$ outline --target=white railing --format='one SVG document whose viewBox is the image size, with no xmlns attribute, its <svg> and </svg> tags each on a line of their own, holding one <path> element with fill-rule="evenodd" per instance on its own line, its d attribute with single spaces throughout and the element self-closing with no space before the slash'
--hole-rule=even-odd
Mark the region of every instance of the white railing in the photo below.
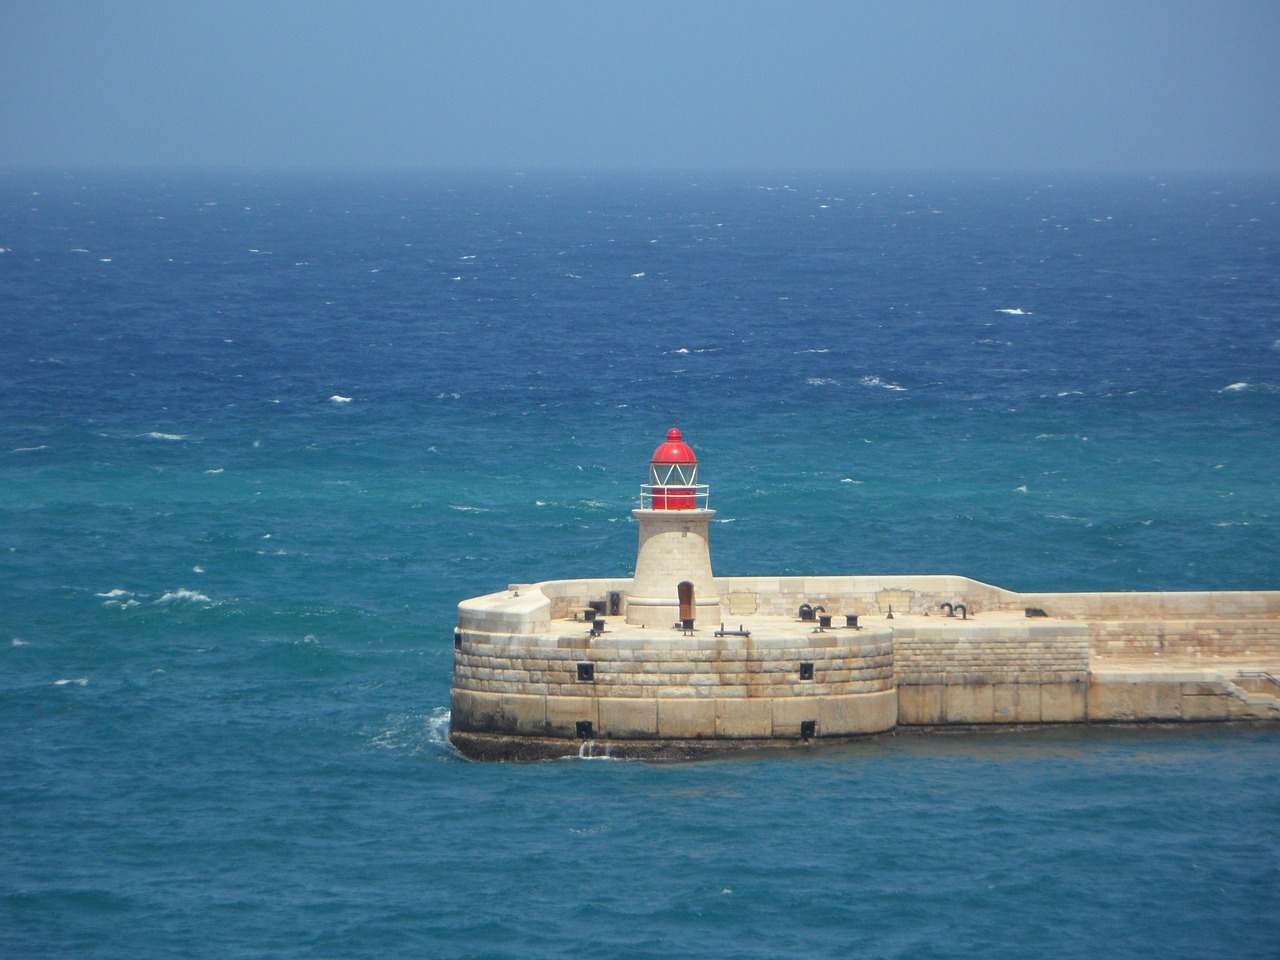
<svg viewBox="0 0 1280 960">
<path fill-rule="evenodd" d="M 705 484 L 667 484 L 661 485 L 641 484 L 640 505 L 641 509 L 661 509 L 670 510 L 693 509 L 708 509 L 709 486 Z"/>
</svg>

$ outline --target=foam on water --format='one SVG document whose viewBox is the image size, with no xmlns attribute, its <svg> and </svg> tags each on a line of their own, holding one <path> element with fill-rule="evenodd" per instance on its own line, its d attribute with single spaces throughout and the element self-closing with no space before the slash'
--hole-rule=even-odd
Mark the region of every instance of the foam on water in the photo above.
<svg viewBox="0 0 1280 960">
<path fill-rule="evenodd" d="M 212 603 L 211 598 L 197 591 L 182 588 L 166 592 L 152 602 L 156 605 L 178 603 Z"/>
</svg>

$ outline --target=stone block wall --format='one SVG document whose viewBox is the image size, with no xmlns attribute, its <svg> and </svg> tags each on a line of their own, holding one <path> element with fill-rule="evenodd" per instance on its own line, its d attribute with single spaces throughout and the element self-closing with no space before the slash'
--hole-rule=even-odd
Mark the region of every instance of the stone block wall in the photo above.
<svg viewBox="0 0 1280 960">
<path fill-rule="evenodd" d="M 1086 678 L 1089 664 L 1090 634 L 1088 625 L 1058 621 L 1040 622 L 1033 620 L 984 624 L 979 621 L 948 620 L 931 626 L 913 625 L 896 627 L 893 632 L 896 676 L 900 684 L 956 683 L 1035 683 L 1080 681 Z"/>
<path fill-rule="evenodd" d="M 589 722 L 594 736 L 615 738 L 798 737 L 803 722 L 814 722 L 814 736 L 876 732 L 892 728 L 898 717 L 889 631 L 862 631 L 855 636 L 828 635 L 798 646 L 796 640 L 759 641 L 749 638 L 667 637 L 639 640 L 604 637 L 493 635 L 463 632 L 455 652 L 453 725 L 459 730 L 575 738 L 581 722 Z"/>
<path fill-rule="evenodd" d="M 1121 619 L 1092 622 L 1092 653 L 1098 660 L 1148 658 L 1155 664 L 1163 657 L 1194 658 L 1255 658 L 1275 662 L 1280 661 L 1280 620 L 1254 619 L 1212 619 L 1136 620 Z"/>
<path fill-rule="evenodd" d="M 894 632 L 895 670 L 899 688 L 899 721 L 905 725 L 1078 722 L 1084 721 L 1090 635 L 1086 624 L 1031 621 L 985 625 L 978 622 L 942 621 L 935 625 L 897 627 Z"/>
<path fill-rule="evenodd" d="M 1130 671 L 1114 673 L 1105 671 L 1092 674 L 1088 689 L 1088 719 L 1094 722 L 1219 721 L 1230 720 L 1280 720 L 1280 700 L 1273 685 L 1267 692 L 1252 691 L 1224 677 L 1207 677 L 1201 672 L 1153 671 L 1144 674 Z"/>
</svg>

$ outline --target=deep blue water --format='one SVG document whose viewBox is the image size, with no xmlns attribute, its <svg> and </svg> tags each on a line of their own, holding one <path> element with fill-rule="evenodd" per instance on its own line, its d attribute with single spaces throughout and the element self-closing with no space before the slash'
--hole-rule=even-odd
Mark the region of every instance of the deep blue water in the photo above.
<svg viewBox="0 0 1280 960">
<path fill-rule="evenodd" d="M 455 602 L 521 580 L 630 573 L 637 532 L 629 517 L 651 450 L 675 418 L 699 453 L 714 505 L 713 563 L 720 574 L 957 572 L 1019 590 L 1280 588 L 1280 183 L 1273 179 L 585 176 L 7 172 L 0 179 L 0 957 L 1059 957 L 1275 957 L 1280 921 L 1280 733 L 1237 729 L 1057 731 L 934 739 L 899 737 L 838 748 L 683 765 L 588 762 L 485 766 L 458 760 L 444 741 Z"/>
</svg>

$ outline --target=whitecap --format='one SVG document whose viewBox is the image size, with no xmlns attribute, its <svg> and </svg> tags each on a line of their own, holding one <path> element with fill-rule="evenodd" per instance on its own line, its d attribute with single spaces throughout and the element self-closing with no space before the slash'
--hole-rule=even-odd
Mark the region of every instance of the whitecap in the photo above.
<svg viewBox="0 0 1280 960">
<path fill-rule="evenodd" d="M 135 595 L 133 592 L 119 588 L 115 588 L 107 592 L 96 593 L 95 596 L 112 599 L 117 599 L 123 597 L 131 597 Z"/>
<path fill-rule="evenodd" d="M 207 469 L 203 472 L 206 474 L 220 474 L 224 472 L 224 468 L 213 468 L 211 469 Z"/>
<path fill-rule="evenodd" d="M 155 431 L 145 434 L 145 437 L 153 439 L 169 441 L 179 441 L 187 439 L 186 435 L 172 434 Z"/>
<path fill-rule="evenodd" d="M 1014 492 L 1017 492 L 1025 494 L 1028 492 L 1027 486 L 1024 484 L 1014 488 Z"/>
<path fill-rule="evenodd" d="M 1236 382 L 1231 384 L 1230 384 L 1218 391 L 1219 393 L 1234 392 L 1239 392 L 1250 388 L 1250 384 L 1246 382 Z"/>
<path fill-rule="evenodd" d="M 450 729 L 451 711 L 446 707 L 437 707 L 425 718 L 416 713 L 393 714 L 385 718 L 386 727 L 371 736 L 370 741 L 373 746 L 394 750 L 406 750 L 412 753 L 441 749 L 457 757 L 462 756 L 447 738 Z"/>
<path fill-rule="evenodd" d="M 154 601 L 155 604 L 167 604 L 180 601 L 196 603 L 208 603 L 212 602 L 208 596 L 185 588 L 167 592 Z"/>
<path fill-rule="evenodd" d="M 29 645 L 28 642 L 15 637 L 11 641 L 11 646 L 22 646 Z"/>
<path fill-rule="evenodd" d="M 631 274 L 631 278 L 641 278 L 645 277 L 645 273 L 643 272 L 639 272 Z"/>
<path fill-rule="evenodd" d="M 1017 316 L 1030 315 L 1030 311 L 1025 311 L 1021 308 L 1015 307 L 1013 308 L 1001 308 L 996 311 L 1004 314 Z"/>
<path fill-rule="evenodd" d="M 690 353 L 689 348 L 678 348 L 671 351 L 671 353 L 682 354 L 686 354 Z"/>
<path fill-rule="evenodd" d="M 829 348 L 811 348 L 798 351 L 796 352 L 800 353 L 823 354 L 831 352 Z"/>
<path fill-rule="evenodd" d="M 833 385 L 837 384 L 837 381 L 831 378 L 815 377 L 806 378 L 806 382 L 810 385 L 817 386 Z"/>
<path fill-rule="evenodd" d="M 885 381 L 878 377 L 869 375 L 862 377 L 859 381 L 862 385 L 881 388 L 894 391 L 906 391 L 907 388 L 891 382 Z"/>
<path fill-rule="evenodd" d="M 489 511 L 485 508 L 467 505 L 450 504 L 450 508 L 462 512 L 487 512 Z"/>
<path fill-rule="evenodd" d="M 840 480 L 841 483 L 856 484 L 863 484 L 864 481 L 857 480 L 847 477 L 845 477 Z"/>
<path fill-rule="evenodd" d="M 351 397 L 335 394 L 328 398 L 330 402 L 341 404 L 353 402 Z"/>
<path fill-rule="evenodd" d="M 49 449 L 48 445 L 38 445 L 40 446 L 12 448 L 11 453 L 32 452 Z"/>
<path fill-rule="evenodd" d="M 86 686 L 88 683 L 88 677 L 80 677 L 78 678 L 61 678 L 54 681 L 54 685 L 63 686 L 63 685 L 74 684 L 82 686 Z"/>
</svg>

